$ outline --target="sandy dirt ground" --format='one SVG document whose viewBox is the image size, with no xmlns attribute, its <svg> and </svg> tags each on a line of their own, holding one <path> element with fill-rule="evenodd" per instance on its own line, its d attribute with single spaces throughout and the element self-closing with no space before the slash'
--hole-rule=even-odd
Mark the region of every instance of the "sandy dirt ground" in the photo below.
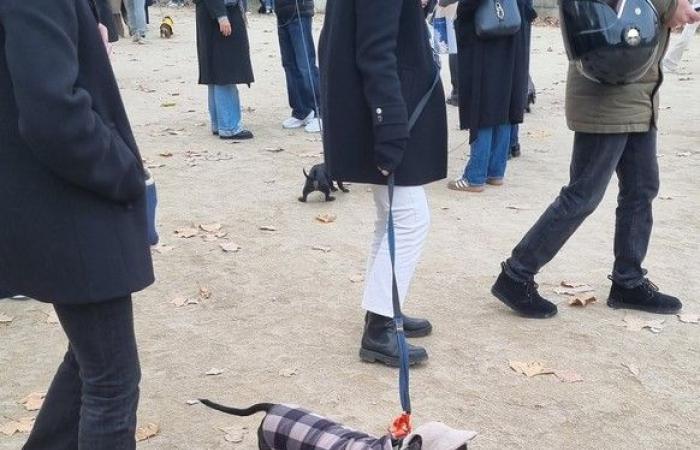
<svg viewBox="0 0 700 450">
<path fill-rule="evenodd" d="M 193 11 L 175 11 L 175 37 L 170 40 L 153 39 L 143 47 L 124 41 L 115 46 L 114 65 L 142 152 L 153 168 L 160 192 L 159 228 L 164 246 L 154 254 L 158 283 L 135 298 L 136 321 L 143 371 L 139 424 L 157 423 L 161 433 L 138 447 L 145 449 L 255 449 L 258 418 L 239 419 L 217 414 L 186 401 L 203 396 L 238 405 L 269 401 L 298 403 L 356 428 L 380 435 L 399 409 L 395 370 L 360 362 L 357 355 L 361 331 L 361 283 L 350 281 L 363 272 L 375 215 L 368 187 L 356 185 L 334 203 L 299 203 L 303 169 L 321 160 L 319 137 L 280 128 L 288 110 L 274 18 L 250 15 L 250 31 L 257 82 L 251 88 L 241 87 L 246 123 L 257 135 L 251 143 L 225 143 L 209 135 L 205 88 L 197 86 Z M 652 316 L 611 310 L 604 305 L 611 267 L 616 187 L 613 183 L 602 205 L 540 277 L 542 292 L 561 302 L 558 318 L 530 322 L 516 317 L 488 294 L 500 263 L 567 181 L 572 134 L 565 126 L 563 106 L 566 61 L 558 29 L 536 27 L 533 39 L 532 73 L 539 90 L 538 102 L 522 131 L 523 157 L 510 163 L 507 184 L 476 196 L 448 191 L 442 181 L 428 188 L 433 217 L 432 230 L 407 303 L 407 312 L 432 319 L 435 335 L 421 341 L 430 351 L 430 363 L 411 372 L 416 423 L 435 420 L 479 432 L 472 448 L 587 449 L 700 448 L 700 326 L 666 316 L 661 333 L 628 330 L 625 316 L 651 321 Z M 687 313 L 700 314 L 699 282 L 700 172 L 700 42 L 695 42 L 684 61 L 682 75 L 670 75 L 663 90 L 663 109 L 659 147 L 663 186 L 655 208 L 656 224 L 647 264 L 656 283 L 685 300 Z M 0 326 L 0 423 L 34 415 L 18 403 L 28 393 L 45 391 L 67 345 L 59 325 L 47 323 L 49 304 L 1 301 L 0 312 L 14 319 Z M 551 291 L 565 279 L 592 285 L 601 303 L 575 309 Z M 550 374 L 528 378 L 510 369 L 509 361 L 541 361 L 546 367 L 576 372 L 584 381 L 569 384 Z M 450 109 L 450 175 L 460 174 L 467 156 L 467 134 L 458 130 L 456 109 Z M 218 238 L 203 231 L 187 240 L 173 233 L 194 224 L 220 224 L 227 236 Z M 0 436 L 0 449 L 19 449 L 27 435 Z M 244 434 L 242 442 L 230 443 L 220 428 L 227 428 Z M 325 225 L 314 219 L 325 212 L 337 215 L 337 221 Z M 177 307 L 172 300 L 200 299 L 198 304 Z M 221 244 L 239 245 L 238 253 L 224 253 Z M 204 375 L 213 368 L 223 372 L 219 376 Z"/>
</svg>

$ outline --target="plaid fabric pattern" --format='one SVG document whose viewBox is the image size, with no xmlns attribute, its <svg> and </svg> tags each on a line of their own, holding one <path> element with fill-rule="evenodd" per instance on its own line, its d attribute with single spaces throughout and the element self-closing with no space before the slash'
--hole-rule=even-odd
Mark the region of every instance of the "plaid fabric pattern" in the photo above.
<svg viewBox="0 0 700 450">
<path fill-rule="evenodd" d="M 392 450 L 392 445 L 390 437 L 377 438 L 351 430 L 327 419 L 297 407 L 285 405 L 276 405 L 268 414 L 262 424 L 262 437 L 268 447 L 273 450 Z"/>
</svg>

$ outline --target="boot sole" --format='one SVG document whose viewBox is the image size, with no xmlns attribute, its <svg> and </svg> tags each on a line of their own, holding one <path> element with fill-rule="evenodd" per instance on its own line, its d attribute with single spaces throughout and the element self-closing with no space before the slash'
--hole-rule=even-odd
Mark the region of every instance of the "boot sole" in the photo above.
<svg viewBox="0 0 700 450">
<path fill-rule="evenodd" d="M 359 355 L 362 361 L 369 363 L 374 363 L 379 362 L 384 364 L 390 367 L 396 368 L 400 367 L 400 362 L 399 358 L 395 358 L 389 357 L 380 353 L 367 350 L 361 348 Z M 409 360 L 409 365 L 412 366 L 423 363 L 429 358 L 426 355 L 424 358 L 418 359 Z"/>
<path fill-rule="evenodd" d="M 682 311 L 682 307 L 673 310 L 669 309 L 660 309 L 646 308 L 642 306 L 619 302 L 611 298 L 608 298 L 607 305 L 611 308 L 616 310 L 623 309 L 641 311 L 655 314 L 664 315 L 674 315 Z"/>
<path fill-rule="evenodd" d="M 431 335 L 433 330 L 432 325 L 423 329 L 411 332 L 405 331 L 405 334 L 406 338 L 422 338 Z"/>
<path fill-rule="evenodd" d="M 545 314 L 525 314 L 518 310 L 514 303 L 510 302 L 505 295 L 503 295 L 494 288 L 496 287 L 492 287 L 491 292 L 493 296 L 503 303 L 520 316 L 525 318 L 540 319 L 545 319 L 553 317 L 559 312 L 556 309 L 554 312 Z"/>
</svg>

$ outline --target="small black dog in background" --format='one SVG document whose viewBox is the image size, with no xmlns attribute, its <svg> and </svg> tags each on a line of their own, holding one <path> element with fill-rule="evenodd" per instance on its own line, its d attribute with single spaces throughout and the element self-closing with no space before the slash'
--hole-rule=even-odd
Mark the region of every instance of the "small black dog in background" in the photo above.
<svg viewBox="0 0 700 450">
<path fill-rule="evenodd" d="M 349 192 L 340 180 L 335 180 L 338 184 L 338 188 L 335 187 L 335 183 L 326 170 L 325 164 L 321 163 L 313 166 L 308 174 L 305 169 L 303 170 L 306 180 L 303 190 L 303 194 L 298 200 L 302 202 L 307 202 L 308 195 L 315 191 L 319 191 L 323 193 L 326 201 L 333 201 L 336 199 L 331 194 L 331 192 L 337 192 L 339 188 L 342 192 L 347 193 Z"/>
</svg>

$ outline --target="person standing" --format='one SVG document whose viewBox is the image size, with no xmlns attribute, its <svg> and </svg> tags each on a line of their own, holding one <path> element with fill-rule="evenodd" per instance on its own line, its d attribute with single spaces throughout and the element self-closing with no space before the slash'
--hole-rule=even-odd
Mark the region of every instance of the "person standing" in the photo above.
<svg viewBox="0 0 700 450">
<path fill-rule="evenodd" d="M 700 23 L 696 23 L 692 24 L 689 24 L 684 27 L 682 33 L 672 46 L 663 61 L 663 66 L 664 70 L 671 73 L 675 73 L 678 69 L 683 55 L 689 46 L 692 39 L 696 36 L 698 28 L 700 27 Z"/>
<path fill-rule="evenodd" d="M 314 43 L 312 25 L 315 8 L 313 0 L 275 0 L 274 7 L 277 18 L 279 40 L 282 62 L 285 73 L 289 105 L 292 110 L 291 117 L 283 121 L 283 128 L 288 129 L 296 129 L 304 127 L 307 132 L 312 133 L 321 132 L 321 113 L 318 109 L 319 96 L 319 70 L 316 63 L 316 52 Z"/>
<path fill-rule="evenodd" d="M 241 3 L 237 0 L 196 0 L 197 47 L 199 67 L 199 84 L 208 85 L 209 109 L 212 133 L 223 139 L 245 140 L 254 138 L 253 133 L 243 127 L 241 103 L 237 84 L 250 84 L 254 81 L 245 16 Z"/>
<path fill-rule="evenodd" d="M 141 44 L 145 43 L 147 31 L 146 6 L 146 0 L 123 0 L 127 15 L 127 20 L 129 29 L 133 42 Z"/>
<path fill-rule="evenodd" d="M 135 449 L 136 409 L 139 397 L 140 368 L 133 323 L 132 295 L 153 283 L 154 277 L 147 235 L 144 168 L 122 101 L 98 25 L 89 0 L 4 0 L 0 7 L 0 104 L 0 209 L 7 215 L 0 230 L 0 285 L 12 293 L 21 293 L 43 302 L 52 303 L 69 343 L 65 357 L 56 374 L 24 449 Z"/>
<path fill-rule="evenodd" d="M 457 6 L 458 0 L 439 0 L 437 6 L 443 10 L 443 15 L 446 19 L 447 24 L 447 37 L 449 53 L 449 59 L 448 61 L 452 90 L 446 101 L 449 106 L 459 106 L 458 55 L 457 46 L 456 42 L 452 45 L 451 39 L 456 39 L 455 28 L 455 22 L 457 15 Z"/>
<path fill-rule="evenodd" d="M 532 0 L 516 0 L 523 23 L 515 34 L 496 38 L 482 38 L 477 35 L 475 23 L 479 0 L 462 0 L 459 4 L 455 28 L 457 33 L 460 95 L 459 100 L 460 120 L 462 129 L 468 129 L 470 133 L 471 155 L 462 175 L 448 183 L 448 189 L 476 193 L 484 191 L 486 185 L 499 186 L 503 184 L 510 150 L 513 125 L 522 123 L 527 105 L 528 75 L 529 71 L 531 24 L 537 15 L 532 5 Z"/>
<path fill-rule="evenodd" d="M 396 271 L 399 294 L 402 304 L 405 299 L 430 226 L 430 215 L 424 185 L 445 178 L 447 167 L 447 119 L 444 93 L 428 38 L 424 13 L 417 0 L 385 0 L 379 9 L 375 0 L 329 0 L 319 48 L 321 71 L 321 103 L 324 114 L 323 142 L 326 166 L 333 178 L 372 185 L 377 217 L 367 271 L 363 303 L 366 312 L 360 355 L 363 360 L 398 366 L 399 353 L 393 321 L 391 264 L 388 247 L 387 226 L 389 207 L 388 176 L 393 173 L 396 184 L 393 207 L 396 235 Z M 433 329 L 428 320 L 405 317 L 404 325 L 407 337 L 427 336 Z M 424 362 L 429 356 L 423 347 L 410 346 L 409 357 L 412 364 Z M 409 129 L 409 119 L 424 97 L 428 100 L 414 127 Z"/>
<path fill-rule="evenodd" d="M 653 4 L 663 25 L 659 46 L 662 51 L 656 52 L 650 68 L 640 80 L 624 85 L 606 85 L 586 78 L 576 67 L 576 62 L 570 62 L 567 82 L 566 111 L 568 127 L 575 132 L 569 183 L 514 249 L 510 258 L 502 264 L 501 273 L 492 289 L 493 295 L 521 315 L 530 318 L 548 318 L 557 314 L 557 306 L 540 295 L 534 278 L 541 268 L 551 261 L 588 216 L 594 212 L 602 200 L 613 174 L 617 172 L 619 188 L 614 247 L 615 260 L 611 279 L 612 285 L 607 304 L 613 308 L 635 309 L 660 314 L 675 314 L 683 308 L 680 300 L 660 292 L 658 287 L 646 277 L 647 272 L 642 266 L 648 248 L 653 224 L 652 203 L 659 190 L 659 168 L 657 160 L 657 144 L 658 92 L 662 82 L 660 63 L 667 45 L 671 27 L 699 21 L 700 17 L 685 0 L 654 0 Z"/>
</svg>

